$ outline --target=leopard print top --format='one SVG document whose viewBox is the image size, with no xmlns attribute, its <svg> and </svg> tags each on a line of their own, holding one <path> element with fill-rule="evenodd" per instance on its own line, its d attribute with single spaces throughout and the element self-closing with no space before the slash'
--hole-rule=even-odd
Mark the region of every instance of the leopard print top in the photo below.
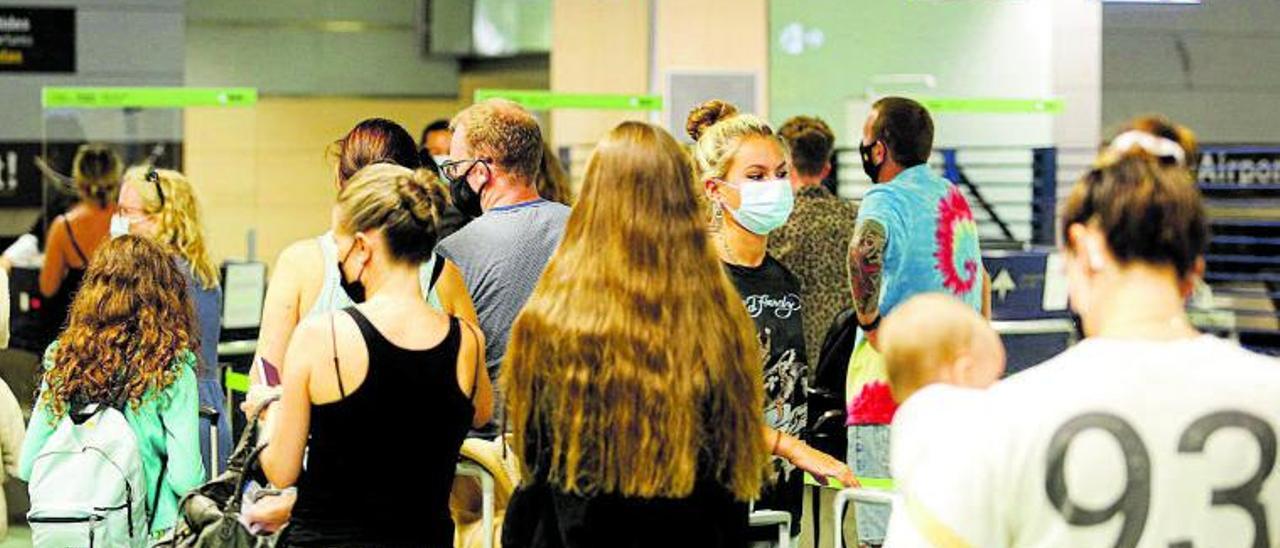
<svg viewBox="0 0 1280 548">
<path fill-rule="evenodd" d="M 800 279 L 802 290 L 802 313 L 809 364 L 817 364 L 822 343 L 831 322 L 840 311 L 853 305 L 847 270 L 848 247 L 853 234 L 857 213 L 857 206 L 834 195 L 822 185 L 811 185 L 796 191 L 794 209 L 787 223 L 769 235 L 767 251 Z"/>
</svg>

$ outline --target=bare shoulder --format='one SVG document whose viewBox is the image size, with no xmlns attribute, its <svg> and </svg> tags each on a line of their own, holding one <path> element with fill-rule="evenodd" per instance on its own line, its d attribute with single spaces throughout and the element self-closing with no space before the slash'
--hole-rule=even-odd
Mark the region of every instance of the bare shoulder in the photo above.
<svg viewBox="0 0 1280 548">
<path fill-rule="evenodd" d="M 282 250 L 277 258 L 276 265 L 277 269 L 303 270 L 321 263 L 323 254 L 317 238 L 308 238 L 291 243 Z"/>
<path fill-rule="evenodd" d="M 334 346 L 347 346 L 352 337 L 357 336 L 358 329 L 348 314 L 336 311 L 304 318 L 298 325 L 291 338 L 289 353 L 291 357 L 313 365 L 317 363 L 328 363 L 332 359 Z"/>
</svg>

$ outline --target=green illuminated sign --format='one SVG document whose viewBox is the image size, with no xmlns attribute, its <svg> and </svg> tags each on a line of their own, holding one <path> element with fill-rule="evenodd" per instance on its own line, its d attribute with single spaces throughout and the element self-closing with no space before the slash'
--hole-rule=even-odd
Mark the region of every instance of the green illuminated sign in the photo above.
<svg viewBox="0 0 1280 548">
<path fill-rule="evenodd" d="M 225 370 L 224 377 L 225 385 L 232 391 L 243 393 L 247 393 L 250 386 L 250 380 L 247 374 L 235 372 L 229 368 Z"/>
<path fill-rule="evenodd" d="M 501 98 L 513 101 L 531 110 L 572 109 L 617 110 L 661 111 L 663 107 L 663 98 L 659 95 L 600 94 L 582 93 L 563 93 L 540 90 L 519 90 L 477 89 L 474 100 L 478 102 L 493 98 Z"/>
<path fill-rule="evenodd" d="M 916 99 L 933 113 L 988 114 L 1061 114 L 1064 108 L 1063 101 L 1058 99 L 993 98 L 957 98 L 935 97 L 917 97 Z"/>
<path fill-rule="evenodd" d="M 201 88 L 179 87 L 43 87 L 42 92 L 42 103 L 45 108 L 173 108 L 196 107 L 234 107 L 251 106 L 257 103 L 257 88 Z"/>
</svg>

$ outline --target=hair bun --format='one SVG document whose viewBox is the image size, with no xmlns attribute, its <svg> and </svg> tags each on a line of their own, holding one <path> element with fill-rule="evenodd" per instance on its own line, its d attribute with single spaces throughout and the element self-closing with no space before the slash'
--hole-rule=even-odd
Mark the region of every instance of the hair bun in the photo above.
<svg viewBox="0 0 1280 548">
<path fill-rule="evenodd" d="M 437 181 L 435 173 L 427 169 L 416 169 L 411 175 L 399 178 L 396 185 L 396 191 L 403 208 L 413 219 L 417 223 L 421 226 L 438 224 L 442 211 L 448 201 L 442 186 Z"/>
<path fill-rule="evenodd" d="M 696 141 L 711 127 L 718 122 L 731 117 L 738 113 L 737 107 L 730 103 L 719 99 L 712 99 L 702 103 L 689 112 L 686 123 L 687 134 Z"/>
</svg>

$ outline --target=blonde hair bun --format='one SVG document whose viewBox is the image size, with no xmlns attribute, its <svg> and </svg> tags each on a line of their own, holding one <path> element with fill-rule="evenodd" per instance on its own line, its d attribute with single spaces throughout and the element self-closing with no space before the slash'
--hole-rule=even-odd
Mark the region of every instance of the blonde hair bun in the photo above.
<svg viewBox="0 0 1280 548">
<path fill-rule="evenodd" d="M 686 123 L 686 133 L 696 142 L 706 131 L 717 123 L 738 114 L 737 106 L 719 99 L 712 99 L 702 103 L 689 112 Z"/>
<path fill-rule="evenodd" d="M 401 205 L 420 226 L 434 225 L 438 224 L 441 212 L 448 203 L 448 199 L 443 188 L 432 171 L 425 169 L 417 169 L 409 176 L 396 179 L 396 192 L 400 199 Z"/>
</svg>

